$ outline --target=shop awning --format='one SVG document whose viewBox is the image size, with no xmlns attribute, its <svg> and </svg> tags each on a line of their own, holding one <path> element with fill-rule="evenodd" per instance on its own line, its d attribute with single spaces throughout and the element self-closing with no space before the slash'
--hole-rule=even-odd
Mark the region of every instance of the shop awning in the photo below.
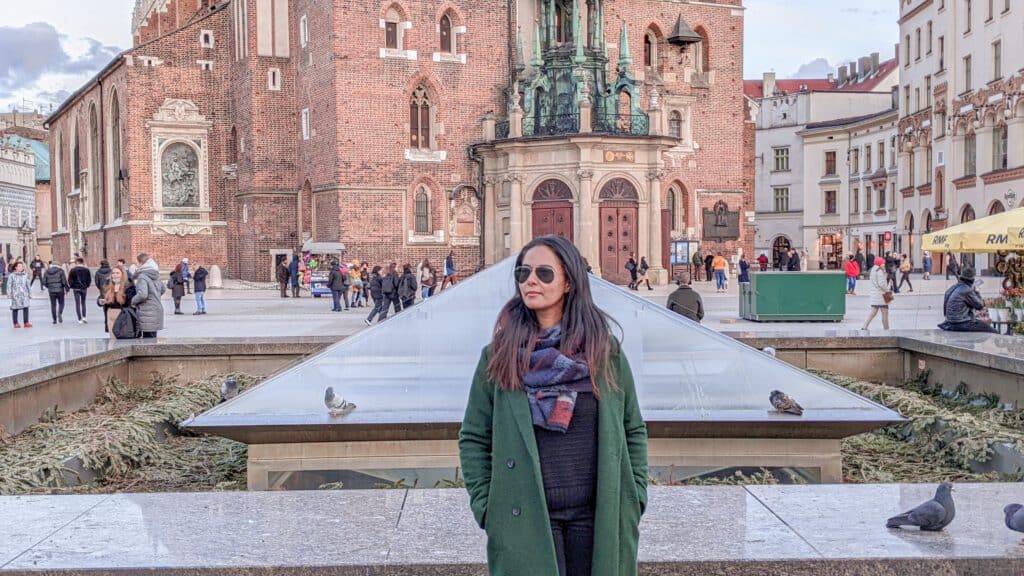
<svg viewBox="0 0 1024 576">
<path fill-rule="evenodd" d="M 959 253 L 993 253 L 1003 251 L 1024 251 L 1024 207 L 1008 211 L 993 215 L 924 235 L 922 245 L 922 249 L 936 252 L 947 251 Z"/>
</svg>

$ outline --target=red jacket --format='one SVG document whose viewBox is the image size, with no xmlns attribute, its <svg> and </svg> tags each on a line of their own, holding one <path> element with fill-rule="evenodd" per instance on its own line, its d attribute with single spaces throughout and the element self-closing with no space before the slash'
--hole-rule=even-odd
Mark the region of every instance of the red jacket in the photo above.
<svg viewBox="0 0 1024 576">
<path fill-rule="evenodd" d="M 853 260 L 848 260 L 845 264 L 845 271 L 847 277 L 860 277 L 860 268 L 857 262 Z"/>
</svg>

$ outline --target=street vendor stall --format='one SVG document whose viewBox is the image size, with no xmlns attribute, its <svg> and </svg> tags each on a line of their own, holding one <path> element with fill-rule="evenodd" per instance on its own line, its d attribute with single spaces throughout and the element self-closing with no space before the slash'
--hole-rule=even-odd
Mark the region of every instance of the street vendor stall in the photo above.
<svg viewBox="0 0 1024 576">
<path fill-rule="evenodd" d="M 330 264 L 332 260 L 342 261 L 346 250 L 345 245 L 339 242 L 314 242 L 310 240 L 303 244 L 302 249 L 304 257 L 308 257 L 307 264 L 310 268 L 310 292 L 315 297 L 320 297 L 324 295 L 330 295 L 331 291 L 327 284 L 330 276 Z"/>
</svg>

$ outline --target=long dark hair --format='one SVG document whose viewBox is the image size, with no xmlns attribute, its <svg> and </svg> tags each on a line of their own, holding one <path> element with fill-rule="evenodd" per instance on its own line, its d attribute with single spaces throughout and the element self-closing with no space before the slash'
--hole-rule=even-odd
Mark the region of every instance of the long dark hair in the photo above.
<svg viewBox="0 0 1024 576">
<path fill-rule="evenodd" d="M 536 238 L 524 246 L 517 256 L 515 266 L 521 265 L 526 253 L 534 247 L 544 246 L 552 250 L 558 258 L 566 275 L 570 290 L 565 294 L 561 328 L 561 352 L 568 356 L 582 355 L 590 368 L 591 382 L 595 396 L 600 394 L 598 382 L 603 380 L 611 391 L 616 389 L 610 358 L 612 342 L 610 327 L 611 319 L 593 303 L 586 266 L 577 248 L 565 238 L 549 235 Z M 511 391 L 522 389 L 522 380 L 529 367 L 529 359 L 535 347 L 540 328 L 536 315 L 523 301 L 517 284 L 515 294 L 502 308 L 495 326 L 488 372 L 490 379 L 503 389 Z"/>
</svg>

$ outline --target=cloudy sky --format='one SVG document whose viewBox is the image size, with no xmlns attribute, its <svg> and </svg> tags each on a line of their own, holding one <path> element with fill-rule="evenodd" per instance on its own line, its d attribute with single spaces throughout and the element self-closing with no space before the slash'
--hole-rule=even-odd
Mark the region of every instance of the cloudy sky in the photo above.
<svg viewBox="0 0 1024 576">
<path fill-rule="evenodd" d="M 0 0 L 4 8 L 0 16 L 0 110 L 9 111 L 13 105 L 46 108 L 58 104 L 105 65 L 112 57 L 131 44 L 130 23 L 134 0 Z M 892 56 L 898 36 L 897 18 L 898 0 L 746 0 L 745 77 L 754 79 L 766 71 L 775 71 L 779 77 L 821 76 L 842 63 L 878 51 L 885 59 Z"/>
</svg>

